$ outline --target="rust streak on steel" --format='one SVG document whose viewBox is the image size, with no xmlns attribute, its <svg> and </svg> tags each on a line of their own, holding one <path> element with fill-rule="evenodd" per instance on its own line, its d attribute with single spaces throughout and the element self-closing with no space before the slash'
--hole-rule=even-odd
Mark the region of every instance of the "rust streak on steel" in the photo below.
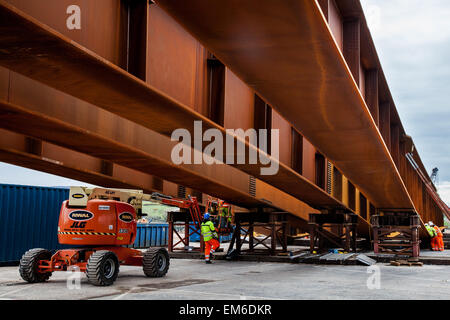
<svg viewBox="0 0 450 320">
<path fill-rule="evenodd" d="M 188 3 L 175 0 L 157 0 L 158 4 L 244 81 L 248 84 L 290 122 L 358 187 L 378 208 L 415 208 L 377 127 L 339 48 L 335 41 L 316 1 L 306 0 L 249 0 L 245 1 L 233 0 L 192 0 Z"/>
<path fill-rule="evenodd" d="M 193 133 L 194 121 L 202 120 L 204 129 L 215 128 L 226 134 L 225 129 L 135 77 L 65 37 L 6 3 L 0 0 L 0 42 L 2 46 L 0 53 L 0 64 L 14 71 L 41 82 L 63 92 L 100 107 L 134 122 L 138 123 L 159 133 L 169 136 L 177 128 L 185 128 Z M 272 176 L 264 176 L 260 174 L 261 165 L 233 165 L 237 168 L 295 197 L 316 208 L 345 208 L 344 204 L 330 196 L 324 191 L 281 162 L 279 173 Z M 249 155 L 249 149 L 254 147 L 245 142 L 246 154 Z M 158 175 L 162 174 L 156 166 L 151 173 Z M 183 179 L 184 172 L 180 172 L 176 179 Z"/>
</svg>

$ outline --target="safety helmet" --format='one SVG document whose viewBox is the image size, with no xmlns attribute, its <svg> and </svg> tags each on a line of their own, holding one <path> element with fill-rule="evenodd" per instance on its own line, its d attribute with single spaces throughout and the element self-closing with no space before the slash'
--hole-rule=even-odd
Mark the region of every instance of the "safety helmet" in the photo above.
<svg viewBox="0 0 450 320">
<path fill-rule="evenodd" d="M 428 224 L 431 226 L 434 226 L 434 224 L 431 220 Z"/>
<path fill-rule="evenodd" d="M 210 218 L 210 214 L 209 213 L 205 213 L 204 215 L 204 219 L 209 219 Z"/>
</svg>

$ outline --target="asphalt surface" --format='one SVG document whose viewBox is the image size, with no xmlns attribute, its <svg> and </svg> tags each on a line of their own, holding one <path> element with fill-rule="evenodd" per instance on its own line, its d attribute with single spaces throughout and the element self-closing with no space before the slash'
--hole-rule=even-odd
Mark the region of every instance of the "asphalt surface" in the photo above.
<svg viewBox="0 0 450 320">
<path fill-rule="evenodd" d="M 377 270 L 375 274 L 363 266 L 338 266 L 273 263 L 217 261 L 212 265 L 206 265 L 200 260 L 172 259 L 169 272 L 165 278 L 146 278 L 139 267 L 122 266 L 117 280 L 114 285 L 107 287 L 96 287 L 89 284 L 84 274 L 81 274 L 79 289 L 75 286 L 76 282 L 72 279 L 67 287 L 67 279 L 78 275 L 68 272 L 55 272 L 47 283 L 31 284 L 25 283 L 19 276 L 17 267 L 0 267 L 0 299 L 130 299 L 134 300 L 179 299 L 212 299 L 217 300 L 274 299 L 361 299 L 365 300 L 388 299 L 402 299 L 407 300 L 416 299 L 439 300 L 450 296 L 450 266 L 396 267 L 380 264 L 376 265 Z M 370 277 L 369 283 L 373 289 L 368 289 L 367 282 Z M 380 282 L 375 281 L 378 273 Z"/>
</svg>

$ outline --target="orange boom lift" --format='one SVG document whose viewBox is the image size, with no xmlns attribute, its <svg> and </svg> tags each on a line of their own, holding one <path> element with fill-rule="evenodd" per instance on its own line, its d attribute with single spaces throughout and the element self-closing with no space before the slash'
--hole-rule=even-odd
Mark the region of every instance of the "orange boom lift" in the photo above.
<svg viewBox="0 0 450 320">
<path fill-rule="evenodd" d="M 142 266 L 145 275 L 149 277 L 164 277 L 168 271 L 170 262 L 168 251 L 164 248 L 151 248 L 144 252 L 127 247 L 135 242 L 137 227 L 137 220 L 142 214 L 141 209 L 143 200 L 152 200 L 152 196 L 144 194 L 138 190 L 124 190 L 96 188 L 92 189 L 81 187 L 71 187 L 69 199 L 63 202 L 60 213 L 58 229 L 58 239 L 60 244 L 73 245 L 77 248 L 61 250 L 52 255 L 50 251 L 43 249 L 31 249 L 22 256 L 19 269 L 21 277 L 30 283 L 43 282 L 49 279 L 53 271 L 66 271 L 76 267 L 85 273 L 90 283 L 99 286 L 107 286 L 113 284 L 117 278 L 120 265 Z"/>
</svg>

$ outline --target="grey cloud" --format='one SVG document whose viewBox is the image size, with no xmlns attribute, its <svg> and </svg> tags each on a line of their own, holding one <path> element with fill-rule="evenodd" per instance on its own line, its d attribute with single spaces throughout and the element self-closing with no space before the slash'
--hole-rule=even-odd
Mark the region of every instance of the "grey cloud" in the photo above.
<svg viewBox="0 0 450 320">
<path fill-rule="evenodd" d="M 440 181 L 450 181 L 450 106 L 449 102 L 450 86 L 450 0 L 360 0 L 366 12 L 376 46 L 396 105 L 406 131 L 413 137 L 425 165 L 429 171 L 436 166 L 440 168 Z"/>
</svg>

